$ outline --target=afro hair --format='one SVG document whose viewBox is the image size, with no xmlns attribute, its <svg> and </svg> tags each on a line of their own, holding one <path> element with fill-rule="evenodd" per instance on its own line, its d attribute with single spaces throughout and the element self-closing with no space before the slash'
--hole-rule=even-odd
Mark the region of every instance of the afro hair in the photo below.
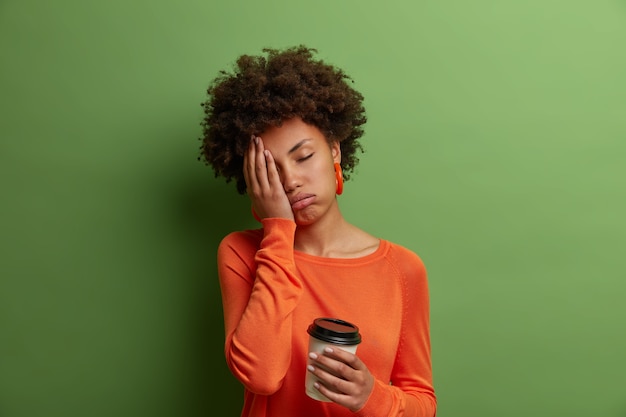
<svg viewBox="0 0 626 417">
<path fill-rule="evenodd" d="M 363 134 L 362 126 L 367 120 L 362 102 L 364 97 L 348 84 L 353 80 L 340 69 L 314 58 L 315 50 L 302 45 L 281 50 L 267 48 L 262 50 L 266 55 L 255 56 L 243 55 L 238 58 L 232 72 L 221 71 L 208 87 L 208 98 L 203 104 L 205 116 L 202 122 L 203 131 L 200 159 L 213 168 L 216 177 L 222 176 L 229 182 L 234 179 L 239 193 L 245 193 L 246 185 L 243 173 L 243 156 L 249 144 L 251 135 L 259 135 L 269 127 L 281 125 L 283 121 L 299 116 L 305 123 L 316 126 L 324 135 L 329 143 L 339 141 L 341 152 L 341 165 L 346 181 L 358 162 L 357 151 L 363 151 L 359 139 Z"/>
</svg>

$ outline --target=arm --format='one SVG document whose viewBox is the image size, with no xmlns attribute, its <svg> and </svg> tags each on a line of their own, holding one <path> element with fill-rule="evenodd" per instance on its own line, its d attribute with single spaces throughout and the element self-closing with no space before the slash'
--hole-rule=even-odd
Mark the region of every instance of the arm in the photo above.
<svg viewBox="0 0 626 417">
<path fill-rule="evenodd" d="M 255 211 L 262 218 L 264 235 L 259 248 L 245 246 L 243 241 L 240 248 L 234 241 L 237 234 L 231 235 L 222 242 L 218 251 L 218 265 L 224 310 L 226 338 L 225 351 L 228 367 L 250 392 L 269 396 L 280 388 L 291 360 L 291 344 L 292 314 L 302 292 L 302 285 L 295 272 L 293 253 L 294 236 L 296 227 L 289 202 L 279 177 L 276 165 L 270 152 L 264 149 L 263 141 L 259 137 L 253 136 L 244 158 L 243 171 L 247 186 L 247 191 Z"/>
<path fill-rule="evenodd" d="M 263 219 L 264 236 L 258 249 L 243 239 L 237 240 L 237 234 L 230 235 L 222 241 L 218 250 L 218 268 L 224 311 L 226 340 L 225 345 L 225 352 L 227 363 L 234 376 L 242 382 L 247 389 L 255 393 L 266 395 L 272 394 L 280 388 L 291 360 L 292 314 L 302 292 L 302 285 L 295 272 L 293 257 L 293 237 L 295 230 L 295 222 L 284 219 Z"/>
</svg>

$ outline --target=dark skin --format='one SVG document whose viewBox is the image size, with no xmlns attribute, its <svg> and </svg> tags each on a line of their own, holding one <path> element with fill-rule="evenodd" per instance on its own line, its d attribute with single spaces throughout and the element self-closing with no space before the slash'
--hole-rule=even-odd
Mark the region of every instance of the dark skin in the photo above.
<svg viewBox="0 0 626 417">
<path fill-rule="evenodd" d="M 327 137 L 341 142 L 342 156 L 341 164 L 346 181 L 358 162 L 357 153 L 362 150 L 359 141 L 363 134 L 363 126 L 367 120 L 363 103 L 363 96 L 352 88 L 351 79 L 340 69 L 315 58 L 315 50 L 302 45 L 282 50 L 264 49 L 264 54 L 257 56 L 242 55 L 238 59 L 232 72 L 222 71 L 210 85 L 208 91 L 210 97 L 203 105 L 205 113 L 201 151 L 201 158 L 214 168 L 216 176 L 222 176 L 228 180 L 236 180 L 238 193 L 244 194 L 246 190 L 245 178 L 241 170 L 241 158 L 250 134 L 259 134 L 269 127 L 278 125 L 282 121 L 297 116 L 318 127 Z"/>
<path fill-rule="evenodd" d="M 365 364 L 354 354 L 345 351 L 339 348 L 326 348 L 321 356 L 311 352 L 309 356 L 315 365 L 307 367 L 308 371 L 315 375 L 321 382 L 314 385 L 324 396 L 336 403 L 348 408 L 354 412 L 362 408 L 365 404 L 373 388 L 374 379 Z"/>
<path fill-rule="evenodd" d="M 345 221 L 339 209 L 335 194 L 336 184 L 333 164 L 342 160 L 338 143 L 329 143 L 318 129 L 297 119 L 290 119 L 281 126 L 269 129 L 258 136 L 252 137 L 244 161 L 243 169 L 249 197 L 256 212 L 261 218 L 285 218 L 296 222 L 295 248 L 318 256 L 339 257 L 359 257 L 374 252 L 380 241 Z M 322 394 L 332 401 L 353 411 L 357 411 L 365 405 L 373 389 L 375 379 L 366 366 L 356 355 L 337 348 L 328 348 L 320 355 L 309 353 L 313 365 L 307 369 L 321 381 L 315 386 Z"/>
</svg>

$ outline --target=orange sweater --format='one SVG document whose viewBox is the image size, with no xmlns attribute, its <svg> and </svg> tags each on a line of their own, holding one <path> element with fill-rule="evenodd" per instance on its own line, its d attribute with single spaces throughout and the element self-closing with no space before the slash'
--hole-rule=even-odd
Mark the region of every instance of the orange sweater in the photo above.
<svg viewBox="0 0 626 417">
<path fill-rule="evenodd" d="M 229 368 L 246 389 L 242 416 L 265 417 L 354 416 L 348 409 L 336 404 L 316 401 L 305 395 L 305 382 L 308 341 L 307 327 L 316 317 L 334 317 L 357 324 L 363 339 L 356 352 L 377 380 L 366 405 L 355 414 L 364 417 L 412 416 L 431 417 L 435 415 L 436 401 L 432 381 L 429 328 L 429 309 L 426 271 L 418 256 L 402 247 L 381 239 L 379 248 L 372 254 L 356 259 L 322 258 L 294 251 L 295 222 L 284 219 L 263 219 L 263 229 L 231 233 L 223 239 L 218 250 L 218 268 L 224 308 L 226 341 L 225 354 Z"/>
</svg>

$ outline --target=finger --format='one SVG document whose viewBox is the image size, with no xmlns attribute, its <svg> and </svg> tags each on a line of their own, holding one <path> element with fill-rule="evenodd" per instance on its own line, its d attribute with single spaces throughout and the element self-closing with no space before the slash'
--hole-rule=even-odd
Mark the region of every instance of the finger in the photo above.
<svg viewBox="0 0 626 417">
<path fill-rule="evenodd" d="M 268 177 L 266 157 L 264 150 L 264 145 L 262 140 L 260 137 L 256 137 L 255 158 L 255 167 L 254 167 L 256 178 L 258 184 L 262 190 L 269 190 L 270 186 Z"/>
<path fill-rule="evenodd" d="M 363 407 L 364 401 L 363 396 L 360 394 L 359 387 L 349 381 L 347 381 L 324 372 L 323 370 L 319 370 L 319 372 L 313 372 L 316 376 L 317 380 L 314 386 L 319 392 L 330 400 L 338 404 L 348 408 L 352 411 L 355 411 Z M 370 397 L 368 393 L 366 397 Z"/>
<path fill-rule="evenodd" d="M 337 394 L 350 395 L 355 391 L 352 383 L 351 382 L 336 375 L 331 371 L 319 365 L 316 366 L 310 365 L 307 368 L 316 378 L 320 385 L 324 387 L 327 391 L 331 391 Z"/>
<path fill-rule="evenodd" d="M 340 348 L 336 348 L 326 347 L 323 352 L 323 356 L 322 354 L 321 357 L 326 357 L 338 361 L 347 365 L 354 370 L 358 370 L 365 369 L 364 363 L 354 354 Z"/>
<path fill-rule="evenodd" d="M 366 376 L 363 371 L 354 371 L 354 380 L 350 379 L 348 380 L 335 375 L 318 366 L 309 366 L 308 371 L 315 375 L 317 381 L 313 386 L 322 394 L 332 401 L 353 411 L 361 409 L 369 397 L 373 387 L 373 380 L 368 385 Z"/>
<path fill-rule="evenodd" d="M 243 173 L 246 184 L 249 189 L 250 186 L 250 179 L 249 168 L 248 166 L 250 149 L 252 145 L 253 140 L 252 136 L 249 144 L 248 147 L 244 153 L 243 158 Z"/>
<path fill-rule="evenodd" d="M 247 151 L 244 155 L 244 175 L 249 190 L 256 190 L 258 183 L 256 176 L 255 166 L 256 158 L 256 146 L 255 144 L 256 138 L 253 134 Z"/>
<path fill-rule="evenodd" d="M 278 189 L 282 189 L 282 185 L 276 164 L 272 154 L 269 150 L 264 150 L 266 161 L 267 170 L 269 185 Z"/>
<path fill-rule="evenodd" d="M 317 355 L 313 353 L 310 355 L 314 369 L 313 373 L 328 382 L 331 386 L 335 387 L 339 385 L 339 380 L 344 381 L 353 381 L 358 380 L 357 371 L 344 362 L 324 355 Z M 327 375 L 334 377 L 329 379 Z"/>
<path fill-rule="evenodd" d="M 373 388 L 374 380 L 371 374 L 363 362 L 354 354 L 339 348 L 325 348 L 322 354 L 310 353 L 313 368 L 308 370 L 314 374 L 320 383 L 319 388 L 320 392 L 336 403 L 347 407 L 353 411 L 360 409 L 366 402 Z"/>
<path fill-rule="evenodd" d="M 314 386 L 319 392 L 333 402 L 347 408 L 353 412 L 355 412 L 359 410 L 363 407 L 364 403 L 354 396 L 339 392 L 336 392 L 330 389 L 321 383 L 315 383 Z"/>
<path fill-rule="evenodd" d="M 315 383 L 314 386 L 320 393 L 332 401 L 339 404 L 344 404 L 348 402 L 350 396 L 342 392 L 338 392 L 332 389 L 327 386 L 321 381 Z"/>
</svg>

